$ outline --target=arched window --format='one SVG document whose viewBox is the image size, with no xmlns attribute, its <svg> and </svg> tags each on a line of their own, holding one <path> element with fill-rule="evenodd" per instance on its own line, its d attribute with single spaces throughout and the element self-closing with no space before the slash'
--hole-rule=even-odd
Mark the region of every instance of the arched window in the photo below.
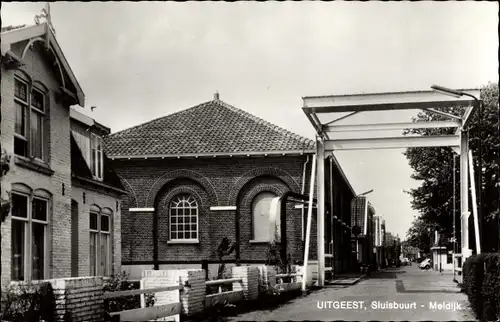
<svg viewBox="0 0 500 322">
<path fill-rule="evenodd" d="M 21 77 L 21 75 L 16 75 L 14 82 L 15 123 L 14 154 L 26 157 L 32 157 L 46 162 L 47 152 L 44 150 L 48 147 L 44 138 L 44 125 L 47 111 L 48 111 L 47 103 L 48 94 L 44 88 L 38 84 L 34 84 Z"/>
<path fill-rule="evenodd" d="M 252 205 L 253 236 L 254 241 L 269 241 L 270 233 L 270 225 L 269 221 L 270 217 L 270 211 L 271 203 L 272 199 L 276 197 L 275 193 L 269 192 L 261 192 L 255 196 Z M 279 227 L 279 215 L 276 220 Z"/>
<path fill-rule="evenodd" d="M 198 205 L 195 199 L 191 195 L 183 194 L 174 197 L 170 204 L 169 210 L 170 220 L 170 240 L 198 240 Z"/>
<path fill-rule="evenodd" d="M 47 256 L 48 249 L 47 245 L 50 216 L 50 195 L 43 190 L 36 190 L 34 194 L 30 192 L 29 187 L 19 184 L 13 184 L 13 191 L 11 197 L 12 202 L 11 215 L 11 247 L 12 251 L 11 268 L 12 280 L 18 281 L 29 280 L 39 280 L 47 278 L 48 265 Z"/>
<path fill-rule="evenodd" d="M 112 221 L 113 212 L 108 208 L 101 209 L 93 204 L 90 208 L 89 218 L 90 238 L 90 276 L 109 276 L 111 272 L 111 254 L 112 245 L 111 241 Z"/>
</svg>

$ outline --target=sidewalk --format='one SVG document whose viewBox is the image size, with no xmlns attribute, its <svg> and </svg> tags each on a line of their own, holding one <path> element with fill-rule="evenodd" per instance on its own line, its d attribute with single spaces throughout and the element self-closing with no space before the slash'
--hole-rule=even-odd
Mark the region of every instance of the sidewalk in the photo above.
<svg viewBox="0 0 500 322">
<path fill-rule="evenodd" d="M 320 320 L 327 321 L 336 320 L 359 321 L 371 321 L 375 320 L 384 321 L 420 321 L 424 320 L 439 321 L 474 321 L 475 319 L 468 306 L 467 296 L 460 292 L 456 284 L 452 282 L 453 274 L 430 271 L 422 271 L 415 267 L 402 267 L 398 268 L 390 268 L 373 272 L 370 277 L 364 279 L 351 286 L 335 287 L 325 287 L 311 292 L 306 296 L 293 299 L 289 302 L 271 310 L 263 309 L 226 318 L 230 321 L 257 321 Z M 336 307 L 332 305 L 337 301 L 347 303 L 363 303 L 363 307 Z M 378 306 L 396 302 L 408 306 L 403 309 L 392 309 Z M 439 304 L 452 304 L 452 309 L 434 307 Z M 353 281 L 359 277 L 348 276 L 347 281 Z"/>
<path fill-rule="evenodd" d="M 367 277 L 367 274 L 339 274 L 335 276 L 332 279 L 325 281 L 325 286 L 334 285 L 347 285 L 347 286 L 356 284 L 357 283 L 361 280 Z"/>
</svg>

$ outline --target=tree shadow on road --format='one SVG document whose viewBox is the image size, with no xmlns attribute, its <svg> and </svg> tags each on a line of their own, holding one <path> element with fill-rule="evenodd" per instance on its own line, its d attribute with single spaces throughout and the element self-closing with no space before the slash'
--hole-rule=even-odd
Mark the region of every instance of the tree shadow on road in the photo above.
<svg viewBox="0 0 500 322">
<path fill-rule="evenodd" d="M 397 277 L 396 273 L 392 272 L 381 272 L 377 273 L 374 273 L 370 275 L 369 279 L 396 279 Z"/>
<path fill-rule="evenodd" d="M 408 293 L 406 294 L 412 293 L 416 294 L 417 293 L 441 294 L 446 293 L 455 294 L 461 292 L 458 290 L 455 291 L 447 290 L 406 290 L 404 286 L 404 284 L 402 280 L 396 280 L 396 289 L 397 293 Z"/>
<path fill-rule="evenodd" d="M 266 314 L 267 312 L 271 312 L 294 300 L 306 296 L 300 291 L 290 291 L 292 292 L 287 292 L 280 295 L 270 296 L 267 295 L 261 296 L 256 300 L 252 301 L 244 301 L 234 305 L 220 305 L 207 309 L 201 314 L 187 318 L 181 319 L 181 321 L 188 322 L 226 322 L 235 317 L 252 312 L 263 312 L 260 314 Z"/>
</svg>

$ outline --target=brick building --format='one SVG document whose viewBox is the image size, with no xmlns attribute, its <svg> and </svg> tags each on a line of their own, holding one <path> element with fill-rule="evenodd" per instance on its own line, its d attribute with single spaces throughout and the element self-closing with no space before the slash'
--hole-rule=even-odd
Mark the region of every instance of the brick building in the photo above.
<svg viewBox="0 0 500 322">
<path fill-rule="evenodd" d="M 371 265 L 376 255 L 373 251 L 375 244 L 375 217 L 374 219 L 375 212 L 374 208 L 365 196 L 358 196 L 351 201 L 351 219 L 352 227 L 359 226 L 359 234 L 355 234 L 355 228 L 352 233 L 353 247 L 353 252 L 356 256 L 356 260 L 363 265 Z"/>
<path fill-rule="evenodd" d="M 376 262 L 378 267 L 384 267 L 385 263 L 384 252 L 384 247 L 383 249 L 385 233 L 384 231 L 385 227 L 385 222 L 382 216 L 380 215 L 374 215 L 373 218 L 374 218 L 375 240 L 374 247 L 375 245 L 375 250 Z"/>
<path fill-rule="evenodd" d="M 224 237 L 240 242 L 234 254 L 228 257 L 229 262 L 252 263 L 265 263 L 269 237 L 269 211 L 271 199 L 288 191 L 304 194 L 308 194 L 312 157 L 315 152 L 315 143 L 278 127 L 224 102 L 215 94 L 214 99 L 191 108 L 109 135 L 105 141 L 106 151 L 128 192 L 128 197 L 123 201 L 122 218 L 122 266 L 135 278 L 144 269 L 172 267 L 200 267 L 202 260 L 208 260 L 214 266 L 217 261 L 214 251 Z M 349 256 L 350 235 L 347 230 L 350 213 L 349 204 L 354 193 L 334 157 L 326 160 L 327 186 L 332 202 L 329 207 L 345 225 L 334 225 L 333 215 L 327 214 L 326 250 L 336 254 L 338 270 L 348 267 L 339 260 Z M 293 262 L 303 260 L 303 246 L 307 209 L 297 205 L 287 204 L 287 250 Z M 313 215 L 311 247 L 311 258 L 316 259 L 316 221 Z M 337 243 L 331 241 L 335 234 Z M 331 181 L 335 189 L 331 189 Z"/>
<path fill-rule="evenodd" d="M 120 269 L 121 245 L 119 200 L 124 191 L 120 181 L 111 169 L 102 150 L 102 135 L 109 133 L 109 129 L 71 109 L 72 105 L 84 106 L 84 94 L 60 48 L 50 27 L 46 23 L 33 26 L 12 29 L 1 33 L 1 117 L 1 135 L 2 155 L 10 157 L 8 173 L 2 173 L 2 209 L 8 210 L 2 215 L 1 232 L 1 273 L 2 287 L 12 280 L 34 280 L 74 276 L 107 275 Z M 78 135 L 82 127 L 84 134 Z"/>
</svg>

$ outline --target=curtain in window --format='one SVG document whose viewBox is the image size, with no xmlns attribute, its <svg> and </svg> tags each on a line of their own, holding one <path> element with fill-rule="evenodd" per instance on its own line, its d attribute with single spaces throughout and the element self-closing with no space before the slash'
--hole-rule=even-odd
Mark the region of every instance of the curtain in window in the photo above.
<svg viewBox="0 0 500 322">
<path fill-rule="evenodd" d="M 25 113 L 26 109 L 25 106 L 17 102 L 15 102 L 15 108 L 16 106 L 15 113 L 15 133 L 25 136 L 25 121 L 26 117 Z"/>
<path fill-rule="evenodd" d="M 98 233 L 92 232 L 90 234 L 90 274 L 91 276 L 95 276 L 97 275 L 96 268 L 97 256 L 96 258 L 97 237 Z"/>
<path fill-rule="evenodd" d="M 93 135 L 91 137 L 91 171 L 93 176 L 96 176 L 97 174 L 97 162 L 96 141 L 97 137 Z"/>
<path fill-rule="evenodd" d="M 11 235 L 12 233 L 12 279 L 17 281 L 24 280 L 24 258 L 25 236 L 25 222 L 18 220 L 12 220 Z"/>
<path fill-rule="evenodd" d="M 101 242 L 100 247 L 101 247 L 100 251 L 101 263 L 101 271 L 103 276 L 108 276 L 109 272 L 108 268 L 109 266 L 109 235 L 107 234 L 101 234 Z"/>
<path fill-rule="evenodd" d="M 103 174 L 102 176 L 102 139 L 103 138 L 99 137 L 97 139 L 97 154 L 96 158 L 97 166 L 97 174 L 96 174 L 98 178 L 102 178 Z"/>
<path fill-rule="evenodd" d="M 31 152 L 32 156 L 42 159 L 43 158 L 42 153 L 42 140 L 43 136 L 42 129 L 42 124 L 43 116 L 39 113 L 33 112 L 31 116 L 31 137 L 30 144 Z"/>
<path fill-rule="evenodd" d="M 45 238 L 45 225 L 38 223 L 33 223 L 32 252 L 33 259 L 32 262 L 32 279 L 36 280 L 44 278 L 44 260 Z"/>
<path fill-rule="evenodd" d="M 83 128 L 77 125 L 73 124 L 72 123 L 71 128 L 71 129 L 73 136 L 85 159 L 90 169 L 91 166 L 91 154 L 89 133 Z"/>
</svg>

